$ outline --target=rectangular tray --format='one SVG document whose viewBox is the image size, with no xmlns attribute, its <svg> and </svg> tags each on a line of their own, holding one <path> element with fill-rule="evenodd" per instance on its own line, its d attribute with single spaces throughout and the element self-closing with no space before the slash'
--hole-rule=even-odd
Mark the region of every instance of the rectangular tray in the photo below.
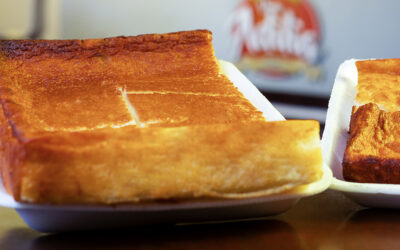
<svg viewBox="0 0 400 250">
<path fill-rule="evenodd" d="M 361 205 L 369 207 L 396 208 L 400 208 L 400 185 L 390 184 L 357 183 L 344 181 L 342 173 L 342 161 L 347 142 L 352 106 L 355 105 L 356 89 L 358 82 L 358 73 L 356 65 L 356 59 L 350 59 L 341 64 L 338 70 L 332 91 L 329 103 L 324 131 L 322 139 L 322 147 L 324 160 L 327 165 L 331 167 L 333 174 L 332 186 L 329 188 L 340 191 L 353 200 Z"/>
</svg>

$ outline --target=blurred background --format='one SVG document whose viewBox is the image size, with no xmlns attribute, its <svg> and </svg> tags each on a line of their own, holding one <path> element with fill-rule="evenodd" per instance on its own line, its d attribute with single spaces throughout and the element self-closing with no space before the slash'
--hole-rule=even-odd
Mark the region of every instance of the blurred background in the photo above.
<svg viewBox="0 0 400 250">
<path fill-rule="evenodd" d="M 194 29 L 208 29 L 212 31 L 215 53 L 218 58 L 234 62 L 275 106 L 288 118 L 316 119 L 324 123 L 330 93 L 338 66 L 346 59 L 355 58 L 385 58 L 400 57 L 400 35 L 398 31 L 400 4 L 397 0 L 258 0 L 204 0 L 200 1 L 188 0 L 58 0 L 0 0 L 0 39 L 74 39 L 93 38 L 150 33 L 162 33 Z"/>
</svg>

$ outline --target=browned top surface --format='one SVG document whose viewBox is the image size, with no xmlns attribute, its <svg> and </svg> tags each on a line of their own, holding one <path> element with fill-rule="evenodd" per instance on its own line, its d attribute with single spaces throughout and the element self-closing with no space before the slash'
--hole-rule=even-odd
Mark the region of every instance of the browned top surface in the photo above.
<svg viewBox="0 0 400 250">
<path fill-rule="evenodd" d="M 396 184 L 400 183 L 400 111 L 392 112 L 381 111 L 376 104 L 369 103 L 360 107 L 353 113 L 350 126 L 350 136 L 348 140 L 343 161 L 343 175 L 346 180 L 350 181 L 374 183 L 391 183 Z"/>
<path fill-rule="evenodd" d="M 380 60 L 373 60 L 357 61 L 356 64 L 358 72 L 358 80 L 356 101 L 361 105 L 368 103 L 376 103 L 383 109 L 387 111 L 395 111 L 400 110 L 400 59 L 382 59 Z"/>
<path fill-rule="evenodd" d="M 195 124 L 200 122 L 211 123 L 227 123 L 240 120 L 263 120 L 260 112 L 256 111 L 227 78 L 219 73 L 219 67 L 215 58 L 211 42 L 211 32 L 199 30 L 166 34 L 155 34 L 132 37 L 121 37 L 102 39 L 48 41 L 44 40 L 0 41 L 0 98 L 8 121 L 19 138 L 27 138 L 48 131 L 78 131 L 96 128 L 115 126 L 119 127 L 134 123 L 122 97 L 120 89 L 127 89 L 128 99 L 132 101 L 142 121 L 148 125 L 174 126 Z M 168 114 L 168 119 L 162 114 Z"/>
<path fill-rule="evenodd" d="M 348 146 L 353 154 L 378 157 L 383 158 L 387 158 L 387 157 L 400 159 L 400 112 L 387 112 L 380 110 L 378 106 L 375 104 L 370 103 L 360 107 L 353 115 L 350 126 L 350 134 Z"/>
<path fill-rule="evenodd" d="M 124 37 L 118 37 L 99 39 L 71 40 L 14 40 L 2 41 L 1 51 L 3 55 L 9 58 L 23 58 L 28 59 L 40 56 L 50 58 L 58 57 L 59 58 L 89 58 L 102 56 L 123 55 L 129 52 L 152 52 L 157 53 L 170 52 L 171 49 L 184 52 L 187 51 L 187 46 L 195 46 L 207 44 L 211 39 L 211 32 L 204 30 L 197 30 L 195 31 L 179 32 L 164 34 L 152 34 Z"/>
</svg>

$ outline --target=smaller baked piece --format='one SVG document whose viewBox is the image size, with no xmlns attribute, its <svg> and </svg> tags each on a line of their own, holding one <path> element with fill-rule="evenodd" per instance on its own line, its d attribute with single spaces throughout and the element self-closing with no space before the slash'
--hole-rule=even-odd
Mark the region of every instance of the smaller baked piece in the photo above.
<svg viewBox="0 0 400 250">
<path fill-rule="evenodd" d="M 345 180 L 349 181 L 373 183 L 400 183 L 400 177 L 399 170 L 400 166 L 399 143 L 400 126 L 396 124 L 399 122 L 400 100 L 400 87 L 399 83 L 400 71 L 400 59 L 380 59 L 376 60 L 360 60 L 356 61 L 357 75 L 356 95 L 350 125 L 350 136 L 347 142 L 347 146 L 342 164 L 343 168 L 343 176 Z"/>
<path fill-rule="evenodd" d="M 350 136 L 348 140 L 343 160 L 343 175 L 345 180 L 350 181 L 366 183 L 383 183 L 400 184 L 400 111 L 392 112 L 387 112 L 380 109 L 377 104 L 369 103 L 358 108 L 354 107 L 350 125 Z"/>
</svg>

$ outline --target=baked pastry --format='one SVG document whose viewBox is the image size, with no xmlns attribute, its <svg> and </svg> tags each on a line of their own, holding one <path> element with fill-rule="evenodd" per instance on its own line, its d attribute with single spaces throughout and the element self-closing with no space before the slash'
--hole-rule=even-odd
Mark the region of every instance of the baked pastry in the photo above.
<svg viewBox="0 0 400 250">
<path fill-rule="evenodd" d="M 400 87 L 398 84 L 398 80 L 400 73 L 400 59 L 382 59 L 380 60 L 362 60 L 356 62 L 358 77 L 357 92 L 355 98 L 355 104 L 351 117 L 349 136 L 342 163 L 343 169 L 343 176 L 345 180 L 349 181 L 369 183 L 390 183 L 395 184 L 400 183 L 400 140 L 399 142 L 400 128 L 398 124 L 400 120 Z"/>
<path fill-rule="evenodd" d="M 388 112 L 381 110 L 376 104 L 370 103 L 362 106 L 354 110 L 351 120 L 350 127 L 350 133 L 343 161 L 343 175 L 345 180 L 357 182 L 378 183 L 385 183 L 400 184 L 400 111 L 394 112 Z"/>
<path fill-rule="evenodd" d="M 282 192 L 320 179 L 322 162 L 319 141 L 319 129 L 317 121 L 300 121 L 266 122 L 264 117 L 220 71 L 212 48 L 210 31 L 202 30 L 184 32 L 86 40 L 30 41 L 0 41 L 0 99 L 3 111 L 0 116 L 1 132 L 1 172 L 6 189 L 17 201 L 41 203 L 98 203 L 109 204 L 164 199 L 189 199 L 201 197 L 248 197 Z"/>
</svg>

